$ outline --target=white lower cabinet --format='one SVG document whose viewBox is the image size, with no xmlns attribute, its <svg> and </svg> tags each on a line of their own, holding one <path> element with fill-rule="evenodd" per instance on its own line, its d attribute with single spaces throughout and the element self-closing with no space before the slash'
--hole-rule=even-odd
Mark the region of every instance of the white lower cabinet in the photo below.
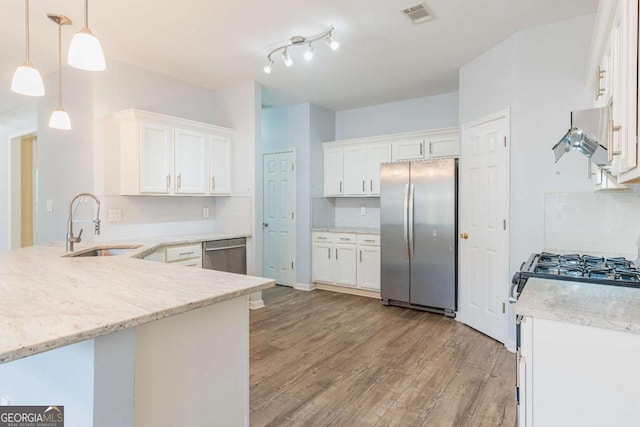
<svg viewBox="0 0 640 427">
<path fill-rule="evenodd" d="M 518 409 L 519 427 L 574 426 L 588 427 L 605 426 L 637 426 L 640 407 L 640 371 L 637 367 L 640 350 L 640 335 L 632 333 L 524 316 L 521 326 L 521 347 L 518 353 L 517 378 L 519 385 L 520 405 Z"/>
<path fill-rule="evenodd" d="M 202 268 L 202 248 L 201 244 L 187 244 L 185 245 L 175 245 L 163 246 L 157 249 L 153 252 L 143 257 L 146 260 L 184 266 Z"/>
<path fill-rule="evenodd" d="M 380 258 L 379 235 L 330 232 L 314 232 L 312 238 L 313 242 L 312 259 L 312 280 L 316 283 L 341 286 L 351 288 L 356 288 L 369 291 L 379 291 L 380 285 Z"/>
</svg>

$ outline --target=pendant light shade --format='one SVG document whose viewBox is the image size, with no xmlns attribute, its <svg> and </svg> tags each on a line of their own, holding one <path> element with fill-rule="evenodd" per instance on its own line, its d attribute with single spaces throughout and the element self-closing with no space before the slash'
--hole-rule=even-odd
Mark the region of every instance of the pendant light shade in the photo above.
<svg viewBox="0 0 640 427">
<path fill-rule="evenodd" d="M 11 90 L 17 93 L 29 96 L 43 96 L 45 93 L 42 77 L 38 71 L 30 62 L 29 13 L 29 0 L 25 0 L 25 62 L 16 69 L 12 79 Z"/>
<path fill-rule="evenodd" d="M 11 88 L 13 92 L 29 96 L 43 96 L 45 93 L 43 81 L 41 76 L 37 69 L 35 69 L 31 63 L 25 63 L 18 67 L 15 72 L 12 79 Z"/>
<path fill-rule="evenodd" d="M 60 106 L 55 110 L 54 110 L 50 117 L 49 123 L 49 127 L 57 129 L 67 130 L 71 129 L 71 125 L 70 118 L 67 112 Z"/>
<path fill-rule="evenodd" d="M 73 67 L 84 70 L 91 71 L 102 71 L 106 69 L 104 53 L 101 45 L 98 39 L 91 31 L 88 24 L 88 0 L 85 0 L 85 25 L 79 32 L 75 34 L 69 47 L 68 56 L 68 64 Z"/>
</svg>

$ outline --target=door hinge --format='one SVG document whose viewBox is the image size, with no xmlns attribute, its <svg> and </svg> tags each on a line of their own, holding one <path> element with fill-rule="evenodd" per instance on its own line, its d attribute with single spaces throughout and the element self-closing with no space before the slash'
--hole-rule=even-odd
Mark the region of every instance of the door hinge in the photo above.
<svg viewBox="0 0 640 427">
<path fill-rule="evenodd" d="M 503 230 L 507 231 L 506 230 L 506 219 L 503 219 Z"/>
<path fill-rule="evenodd" d="M 291 268 L 293 271 L 294 267 L 294 262 L 291 262 Z"/>
<path fill-rule="evenodd" d="M 291 215 L 291 219 L 294 220 L 294 214 L 292 211 Z"/>
<path fill-rule="evenodd" d="M 504 301 L 502 304 L 502 312 L 503 314 L 506 313 L 506 307 Z"/>
<path fill-rule="evenodd" d="M 503 138 L 503 144 L 505 148 L 507 145 L 507 138 L 505 135 Z"/>
</svg>

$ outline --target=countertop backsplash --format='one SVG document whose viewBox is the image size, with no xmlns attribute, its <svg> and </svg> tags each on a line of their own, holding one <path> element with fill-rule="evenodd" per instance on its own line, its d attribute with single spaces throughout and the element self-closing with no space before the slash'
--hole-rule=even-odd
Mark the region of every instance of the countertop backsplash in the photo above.
<svg viewBox="0 0 640 427">
<path fill-rule="evenodd" d="M 550 250 L 556 250 L 560 252 L 571 252 L 588 253 L 609 256 L 623 256 L 634 261 L 638 256 L 638 243 L 640 239 L 640 195 L 631 191 L 596 191 L 583 193 L 545 193 L 545 249 Z"/>
</svg>

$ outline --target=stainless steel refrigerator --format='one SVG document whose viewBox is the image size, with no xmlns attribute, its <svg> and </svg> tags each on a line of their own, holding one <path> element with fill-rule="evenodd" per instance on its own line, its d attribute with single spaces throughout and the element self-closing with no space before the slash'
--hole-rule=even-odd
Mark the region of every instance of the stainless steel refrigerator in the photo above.
<svg viewBox="0 0 640 427">
<path fill-rule="evenodd" d="M 453 159 L 388 163 L 381 165 L 381 296 L 383 303 L 437 312 L 454 318 L 457 307 L 457 160 Z"/>
</svg>

